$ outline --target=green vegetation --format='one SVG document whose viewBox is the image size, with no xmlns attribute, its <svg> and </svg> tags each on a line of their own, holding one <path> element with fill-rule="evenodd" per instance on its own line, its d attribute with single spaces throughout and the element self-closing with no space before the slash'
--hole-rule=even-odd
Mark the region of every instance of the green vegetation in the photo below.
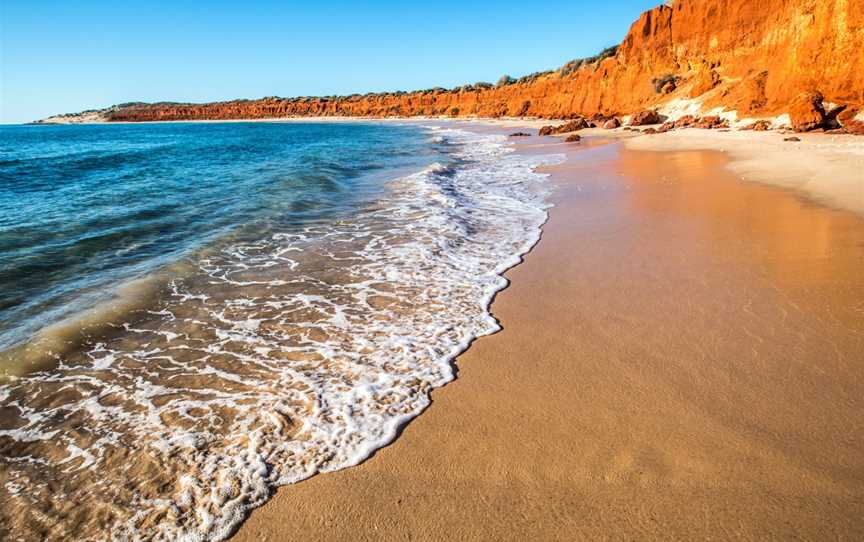
<svg viewBox="0 0 864 542">
<path fill-rule="evenodd" d="M 542 77 L 553 74 L 556 70 L 548 70 L 544 71 L 539 71 L 519 78 L 515 81 L 519 84 L 526 84 L 531 83 Z"/>
<path fill-rule="evenodd" d="M 558 70 L 561 77 L 566 77 L 573 74 L 582 67 L 594 64 L 598 64 L 604 60 L 616 56 L 619 48 L 620 47 L 616 45 L 605 49 L 595 56 L 573 60 L 567 63 Z"/>
<path fill-rule="evenodd" d="M 516 79 L 513 78 L 509 75 L 505 74 L 500 77 L 495 86 L 500 87 L 507 86 L 516 83 Z"/>
</svg>

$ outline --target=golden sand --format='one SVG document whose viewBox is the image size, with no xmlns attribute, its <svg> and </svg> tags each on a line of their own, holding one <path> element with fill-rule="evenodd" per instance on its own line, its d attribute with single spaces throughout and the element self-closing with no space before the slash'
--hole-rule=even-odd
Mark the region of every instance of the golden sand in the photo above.
<svg viewBox="0 0 864 542">
<path fill-rule="evenodd" d="M 507 273 L 513 284 L 496 298 L 493 309 L 505 330 L 477 341 L 458 361 L 459 379 L 433 394 L 433 404 L 392 444 L 361 465 L 283 488 L 245 523 L 234 540 L 717 540 L 746 539 L 863 540 L 864 532 L 864 218 L 813 204 L 790 191 L 746 182 L 726 170 L 726 157 L 713 151 L 643 152 L 615 144 L 576 152 L 552 176 L 558 187 L 542 241 L 521 265 Z"/>
</svg>

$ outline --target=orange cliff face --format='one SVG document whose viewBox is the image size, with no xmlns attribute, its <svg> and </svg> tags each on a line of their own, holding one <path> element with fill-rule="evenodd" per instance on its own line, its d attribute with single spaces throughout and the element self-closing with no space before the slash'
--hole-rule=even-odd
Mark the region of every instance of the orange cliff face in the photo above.
<svg viewBox="0 0 864 542">
<path fill-rule="evenodd" d="M 679 98 L 698 100 L 705 109 L 720 107 L 738 112 L 739 117 L 766 117 L 788 112 L 802 94 L 822 96 L 826 102 L 849 105 L 851 111 L 864 106 L 864 0 L 677 0 L 671 7 L 661 6 L 640 15 L 613 56 L 583 66 L 572 73 L 552 72 L 526 81 L 497 87 L 380 94 L 333 98 L 271 98 L 203 104 L 133 104 L 104 111 L 105 121 L 139 121 L 272 118 L 300 116 L 346 116 L 373 117 L 435 115 L 492 117 L 523 116 L 564 119 L 579 116 L 628 114 Z"/>
</svg>

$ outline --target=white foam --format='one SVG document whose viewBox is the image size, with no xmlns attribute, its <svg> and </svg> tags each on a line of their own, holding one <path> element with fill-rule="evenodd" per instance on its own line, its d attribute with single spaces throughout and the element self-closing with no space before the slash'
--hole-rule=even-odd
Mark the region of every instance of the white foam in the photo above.
<svg viewBox="0 0 864 542">
<path fill-rule="evenodd" d="M 488 309 L 492 299 L 508 283 L 501 275 L 533 247 L 548 213 L 546 177 L 533 171 L 536 166 L 561 161 L 561 156 L 518 156 L 503 136 L 480 135 L 448 128 L 432 128 L 436 142 L 453 147 L 455 164 L 437 164 L 391 183 L 389 193 L 367 211 L 331 225 L 307 227 L 302 233 L 278 233 L 256 244 L 230 246 L 200 262 L 202 279 L 172 282 L 170 298 L 144 322 L 127 325 L 122 339 L 94 344 L 85 360 L 66 364 L 58 374 L 38 374 L 26 380 L 31 388 L 61 384 L 80 387 L 80 398 L 67 401 L 62 408 L 81 417 L 80 426 L 52 429 L 52 412 L 18 403 L 27 425 L 0 433 L 18 440 L 52 438 L 63 442 L 66 456 L 55 465 L 100 471 L 102 477 L 123 476 L 104 469 L 108 451 L 119 447 L 158 461 L 173 480 L 168 491 L 155 497 L 120 492 L 108 483 L 103 497 L 122 511 L 112 532 L 117 539 L 217 540 L 226 537 L 250 509 L 264 502 L 274 487 L 357 464 L 396 437 L 399 427 L 429 406 L 429 392 L 454 379 L 452 360 L 476 338 L 501 329 Z M 0 397 L 8 397 L 15 383 L 0 388 Z M 188 388 L 173 385 L 185 378 L 194 383 Z M 26 486 L 38 487 L 39 479 L 31 476 Z M 104 403 L 105 397 L 122 397 L 124 401 Z M 89 439 L 79 438 L 83 425 Z"/>
</svg>

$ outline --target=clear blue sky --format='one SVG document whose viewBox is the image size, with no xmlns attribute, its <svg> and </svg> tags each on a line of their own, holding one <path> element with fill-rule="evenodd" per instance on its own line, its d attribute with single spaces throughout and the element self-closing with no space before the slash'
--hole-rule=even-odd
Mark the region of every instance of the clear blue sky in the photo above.
<svg viewBox="0 0 864 542">
<path fill-rule="evenodd" d="M 530 0 L 487 2 L 462 1 L 292 2 L 161 1 L 145 2 L 102 1 L 0 0 L 0 123 L 24 122 L 53 114 L 101 107 L 128 101 L 205 101 L 272 96 L 344 94 L 454 86 L 483 80 L 493 82 L 505 73 L 515 76 L 556 67 L 573 58 L 589 56 L 610 45 L 618 43 L 641 12 L 658 4 L 660 0 L 554 1 Z"/>
</svg>

